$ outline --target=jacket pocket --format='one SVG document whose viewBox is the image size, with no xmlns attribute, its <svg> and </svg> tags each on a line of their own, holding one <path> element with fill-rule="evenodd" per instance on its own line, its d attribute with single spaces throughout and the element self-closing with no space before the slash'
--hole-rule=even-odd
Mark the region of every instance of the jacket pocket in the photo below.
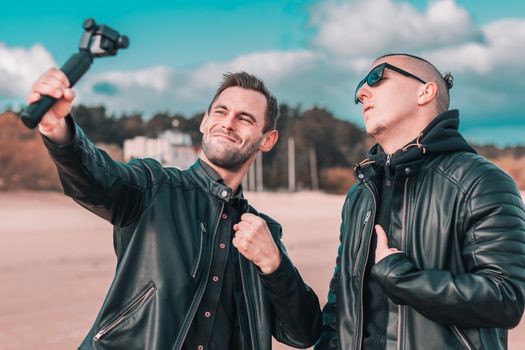
<svg viewBox="0 0 525 350">
<path fill-rule="evenodd" d="M 465 349 L 470 350 L 475 350 L 474 346 L 472 346 L 472 345 L 467 337 L 456 325 L 450 327 L 452 328 L 454 334 L 455 334 L 459 341 L 464 347 Z"/>
<path fill-rule="evenodd" d="M 206 230 L 206 229 L 203 222 L 200 222 L 199 233 L 200 231 L 199 240 L 199 241 L 197 249 L 197 253 L 191 272 L 191 276 L 194 280 L 195 278 L 198 270 L 200 265 L 201 265 L 202 257 L 204 249 L 204 241 Z"/>
<path fill-rule="evenodd" d="M 99 331 L 95 335 L 92 339 L 96 342 L 99 341 L 105 336 L 116 328 L 123 322 L 133 315 L 143 307 L 148 300 L 150 300 L 156 291 L 156 287 L 154 283 L 150 281 L 147 286 L 140 291 L 132 300 L 125 305 L 121 311 L 117 313 L 117 315 L 104 325 L 100 327 Z"/>
</svg>

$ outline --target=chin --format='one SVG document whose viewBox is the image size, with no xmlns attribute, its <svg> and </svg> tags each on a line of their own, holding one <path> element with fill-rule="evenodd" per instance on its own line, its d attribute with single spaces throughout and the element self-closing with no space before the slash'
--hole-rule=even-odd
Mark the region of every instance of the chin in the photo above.
<svg viewBox="0 0 525 350">
<path fill-rule="evenodd" d="M 380 125 L 365 125 L 367 134 L 376 139 L 382 135 L 387 131 L 387 127 L 384 125 L 378 124 Z"/>
</svg>

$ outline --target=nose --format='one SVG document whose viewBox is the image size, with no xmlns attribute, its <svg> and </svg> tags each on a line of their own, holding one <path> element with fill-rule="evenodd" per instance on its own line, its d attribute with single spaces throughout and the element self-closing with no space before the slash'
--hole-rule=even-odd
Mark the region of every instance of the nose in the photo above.
<svg viewBox="0 0 525 350">
<path fill-rule="evenodd" d="M 359 101 L 360 103 L 364 103 L 366 98 L 367 99 L 370 98 L 370 92 L 371 94 L 370 88 L 366 82 L 357 90 L 356 95 L 356 97 Z"/>
<path fill-rule="evenodd" d="M 222 127 L 228 130 L 232 130 L 234 129 L 235 115 L 232 111 L 224 115 L 224 116 L 221 121 L 221 127 Z"/>
</svg>

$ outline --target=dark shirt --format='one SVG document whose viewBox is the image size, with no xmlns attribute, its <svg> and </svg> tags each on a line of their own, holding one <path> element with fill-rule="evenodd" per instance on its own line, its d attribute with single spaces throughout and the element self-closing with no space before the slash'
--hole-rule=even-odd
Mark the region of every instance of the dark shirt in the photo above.
<svg viewBox="0 0 525 350">
<path fill-rule="evenodd" d="M 387 299 L 383 292 L 381 287 L 377 282 L 370 278 L 370 271 L 375 262 L 375 251 L 377 244 L 377 237 L 374 229 L 372 233 L 369 256 L 365 272 L 365 276 L 363 292 L 364 315 L 363 340 L 362 349 L 369 350 L 375 350 L 384 349 L 386 345 L 386 332 L 388 308 Z M 388 234 L 390 222 L 389 221 L 393 190 L 394 178 L 394 168 L 390 166 L 385 166 L 385 174 L 382 183 L 378 200 L 379 206 L 376 213 L 375 223 L 381 226 Z"/>
<path fill-rule="evenodd" d="M 233 198 L 224 206 L 213 245 L 213 254 L 211 271 L 208 277 L 206 288 L 187 335 L 183 349 L 199 350 L 226 349 L 236 348 L 235 341 L 235 335 L 238 331 L 237 312 L 234 295 L 234 267 L 238 262 L 238 256 L 234 254 L 235 248 L 232 244 L 233 225 L 239 221 L 241 214 L 247 210 L 247 202 L 242 197 L 242 187 L 240 186 Z M 204 161 L 199 160 L 202 167 L 213 180 L 222 183 L 220 176 L 208 165 Z"/>
</svg>

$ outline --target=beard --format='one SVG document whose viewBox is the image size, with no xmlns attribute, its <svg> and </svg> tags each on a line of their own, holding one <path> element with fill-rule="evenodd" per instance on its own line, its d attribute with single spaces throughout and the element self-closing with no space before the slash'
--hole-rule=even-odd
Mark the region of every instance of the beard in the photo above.
<svg viewBox="0 0 525 350">
<path fill-rule="evenodd" d="M 263 136 L 262 136 L 251 142 L 244 145 L 240 145 L 208 136 L 203 136 L 202 149 L 207 159 L 212 163 L 217 166 L 231 171 L 240 169 L 257 151 Z M 227 135 L 236 139 L 235 135 Z"/>
</svg>

